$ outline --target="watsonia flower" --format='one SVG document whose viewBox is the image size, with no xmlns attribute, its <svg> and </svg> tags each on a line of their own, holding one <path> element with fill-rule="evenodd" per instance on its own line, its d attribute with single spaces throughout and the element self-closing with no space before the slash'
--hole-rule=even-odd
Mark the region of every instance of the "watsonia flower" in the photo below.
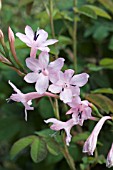
<svg viewBox="0 0 113 170">
<path fill-rule="evenodd" d="M 68 103 L 68 105 L 72 108 L 65 114 L 72 114 L 72 118 L 77 122 L 78 122 L 78 124 L 82 126 L 84 121 L 84 120 L 91 119 L 92 116 L 91 115 L 92 110 L 89 106 L 89 102 L 87 100 L 81 101 L 80 97 L 78 96 L 72 99 L 72 102 Z"/>
<path fill-rule="evenodd" d="M 93 153 L 96 147 L 97 141 L 98 136 L 103 125 L 106 120 L 111 119 L 111 117 L 109 116 L 105 116 L 101 118 L 94 128 L 91 134 L 88 138 L 84 144 L 83 148 L 83 152 L 86 153 L 90 154 L 88 155 L 93 155 Z"/>
<path fill-rule="evenodd" d="M 51 119 L 45 120 L 45 123 L 53 123 L 50 127 L 52 130 L 59 131 L 63 129 L 65 130 L 66 134 L 66 143 L 69 147 L 70 140 L 71 142 L 71 137 L 72 137 L 70 133 L 72 127 L 76 124 L 73 120 L 74 119 L 71 119 L 65 122 L 63 122 L 54 118 L 49 118 Z"/>
<path fill-rule="evenodd" d="M 49 86 L 49 91 L 51 91 L 53 93 L 60 93 L 60 100 L 61 100 L 65 103 L 71 102 L 72 101 L 72 97 L 75 96 L 81 95 L 80 94 L 80 88 L 78 87 L 81 87 L 85 85 L 87 83 L 89 76 L 87 73 L 84 73 L 76 75 L 73 76 L 74 72 L 74 70 L 70 69 L 67 70 L 66 69 L 64 73 L 60 71 L 58 75 L 58 76 L 55 77 L 56 80 Z"/>
<path fill-rule="evenodd" d="M 35 58 L 36 56 L 36 54 L 37 50 L 49 52 L 51 50 L 46 46 L 51 45 L 59 41 L 55 39 L 51 39 L 47 40 L 48 36 L 48 33 L 42 29 L 36 29 L 38 30 L 34 32 L 31 27 L 27 25 L 25 28 L 25 34 L 20 33 L 16 33 L 16 36 L 22 41 L 29 47 L 31 47 L 30 57 L 31 57 Z"/>
<path fill-rule="evenodd" d="M 113 142 L 112 145 L 108 154 L 106 164 L 107 167 L 110 168 L 113 166 Z"/>
<path fill-rule="evenodd" d="M 32 73 L 28 73 L 24 78 L 25 81 L 29 83 L 34 83 L 36 82 L 35 88 L 38 93 L 41 94 L 45 93 L 49 85 L 49 81 L 53 82 L 56 80 L 54 80 L 58 73 L 60 71 L 64 64 L 64 60 L 63 58 L 59 58 L 54 61 L 49 63 L 49 54 L 46 52 L 41 52 L 41 54 L 40 54 L 38 59 L 31 58 L 27 58 L 26 60 L 26 64 L 29 69 L 33 71 Z"/>
</svg>

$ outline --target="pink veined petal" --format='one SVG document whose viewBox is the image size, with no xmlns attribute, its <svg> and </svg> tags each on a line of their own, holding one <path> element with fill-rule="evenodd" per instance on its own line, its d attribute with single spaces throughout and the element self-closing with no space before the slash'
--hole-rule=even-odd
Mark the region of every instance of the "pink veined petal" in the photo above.
<svg viewBox="0 0 113 170">
<path fill-rule="evenodd" d="M 24 78 L 24 80 L 28 83 L 35 83 L 39 77 L 39 74 L 37 73 L 31 72 L 33 73 L 28 73 Z"/>
<path fill-rule="evenodd" d="M 80 102 L 86 106 L 90 105 L 89 104 L 89 102 L 87 100 L 84 100 Z"/>
<path fill-rule="evenodd" d="M 53 84 L 51 85 L 50 85 L 48 90 L 52 92 L 53 93 L 60 93 L 62 89 L 62 88 L 63 87 L 59 86 Z"/>
<path fill-rule="evenodd" d="M 74 97 L 72 100 L 72 102 L 67 103 L 70 107 L 75 108 L 79 105 L 78 104 L 82 103 L 81 102 L 81 98 L 78 96 Z"/>
<path fill-rule="evenodd" d="M 64 92 L 63 90 L 60 94 L 60 100 L 61 100 L 65 103 L 71 102 L 72 100 L 72 93 L 70 89 L 68 89 L 64 88 Z"/>
<path fill-rule="evenodd" d="M 26 64 L 29 69 L 33 71 L 37 71 L 41 69 L 41 67 L 40 67 L 38 59 L 32 58 L 30 57 L 26 59 Z"/>
<path fill-rule="evenodd" d="M 24 94 L 12 83 L 9 79 L 8 83 L 10 84 L 14 91 L 18 93 L 19 94 Z"/>
<path fill-rule="evenodd" d="M 47 47 L 40 46 L 36 48 L 40 50 L 40 51 L 49 52 L 51 50 Z"/>
<path fill-rule="evenodd" d="M 23 100 L 23 96 L 25 95 L 21 94 L 17 94 L 19 93 L 15 94 L 12 94 L 10 97 L 10 99 L 17 102 L 21 102 Z"/>
<path fill-rule="evenodd" d="M 79 86 L 80 87 L 84 86 L 87 82 L 89 77 L 90 76 L 86 73 L 81 73 L 83 74 L 79 74 L 72 77 L 70 84 Z"/>
<path fill-rule="evenodd" d="M 49 72 L 49 79 L 53 84 L 57 82 L 59 79 L 59 74 L 58 76 L 59 72 Z"/>
<path fill-rule="evenodd" d="M 109 152 L 107 156 L 106 165 L 106 167 L 111 168 L 113 165 L 113 142 Z"/>
<path fill-rule="evenodd" d="M 27 25 L 25 28 L 25 33 L 28 38 L 32 41 L 33 41 L 34 37 L 34 33 L 31 27 Z"/>
<path fill-rule="evenodd" d="M 48 76 L 44 76 L 43 74 L 40 74 L 40 76 L 36 83 L 35 88 L 38 93 L 41 94 L 45 93 L 48 87 L 49 83 L 49 81 Z"/>
<path fill-rule="evenodd" d="M 49 54 L 46 52 L 41 52 L 39 56 L 39 64 L 41 67 L 42 68 L 47 68 L 49 61 Z"/>
<path fill-rule="evenodd" d="M 72 92 L 72 95 L 75 96 L 79 96 L 80 94 L 80 88 L 76 86 L 71 86 L 70 88 Z"/>
<path fill-rule="evenodd" d="M 55 39 L 49 39 L 48 41 L 47 39 L 43 45 L 46 46 L 51 45 L 59 41 Z"/>
<path fill-rule="evenodd" d="M 73 109 L 72 108 L 66 112 L 66 115 L 71 114 L 73 113 Z"/>
<path fill-rule="evenodd" d="M 64 64 L 65 59 L 63 58 L 59 58 L 49 64 L 48 68 L 49 72 L 53 72 L 60 71 Z"/>
<path fill-rule="evenodd" d="M 85 120 L 89 119 L 91 116 L 92 109 L 90 107 L 86 107 L 85 109 L 84 107 L 84 110 L 82 114 L 82 118 Z"/>
<path fill-rule="evenodd" d="M 66 70 L 65 69 L 64 76 L 64 77 L 67 83 L 68 82 L 69 82 L 73 75 L 74 74 L 74 70 L 70 69 Z"/>
<path fill-rule="evenodd" d="M 39 33 L 39 35 L 36 41 L 38 46 L 42 44 L 43 42 L 44 44 L 47 39 L 48 35 L 48 33 L 42 29 L 39 30 L 37 30 L 37 36 Z"/>
<path fill-rule="evenodd" d="M 16 33 L 16 36 L 22 41 L 27 44 L 29 44 L 30 48 L 32 46 L 31 43 L 30 39 L 25 35 L 21 33 Z"/>
</svg>

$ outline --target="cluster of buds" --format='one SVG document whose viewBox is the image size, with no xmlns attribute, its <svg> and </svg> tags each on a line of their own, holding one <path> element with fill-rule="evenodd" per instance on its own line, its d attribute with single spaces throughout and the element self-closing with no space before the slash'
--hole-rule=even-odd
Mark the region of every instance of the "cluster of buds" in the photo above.
<svg viewBox="0 0 113 170">
<path fill-rule="evenodd" d="M 66 144 L 69 145 L 72 136 L 71 136 L 70 132 L 73 126 L 78 125 L 82 126 L 85 120 L 89 119 L 93 120 L 97 119 L 91 115 L 92 110 L 91 105 L 87 100 L 81 100 L 80 95 L 80 87 L 84 86 L 88 82 L 89 74 L 85 73 L 74 75 L 74 70 L 68 69 L 63 72 L 61 70 L 64 64 L 64 58 L 59 58 L 51 62 L 48 61 L 50 60 L 49 53 L 50 49 L 49 49 L 48 45 L 51 45 L 57 42 L 59 40 L 53 39 L 47 40 L 48 36 L 47 32 L 41 29 L 37 29 L 34 33 L 30 26 L 25 26 L 25 34 L 20 33 L 16 33 L 16 36 L 28 46 L 31 50 L 30 55 L 26 60 L 26 66 L 32 71 L 24 76 L 24 80 L 28 83 L 35 83 L 35 92 L 31 92 L 24 95 L 13 83 L 9 81 L 9 83 L 13 89 L 16 93 L 12 94 L 8 100 L 8 101 L 12 101 L 21 102 L 25 107 L 25 120 L 27 120 L 27 110 L 33 110 L 35 107 L 31 107 L 33 99 L 39 98 L 45 96 L 53 97 L 59 99 L 69 106 L 71 108 L 65 113 L 71 115 L 71 118 L 65 122 L 62 121 L 55 118 L 50 118 L 47 120 L 43 120 L 47 123 L 51 123 L 53 124 L 49 127 L 53 130 L 58 131 L 64 129 L 66 133 Z M 93 131 L 85 143 L 83 147 L 83 152 L 87 152 L 91 155 L 93 155 L 94 149 L 95 151 L 98 135 L 105 121 L 112 118 L 109 116 L 105 116 L 99 120 Z M 14 34 L 9 27 L 9 36 L 10 48 L 16 62 L 20 67 L 21 65 L 16 55 L 16 52 L 14 46 Z M 107 167 L 113 166 L 113 143 L 107 158 L 107 164 L 106 162 Z M 10 61 L 2 56 L 2 61 L 11 63 Z M 41 52 L 39 55 L 38 59 L 36 58 L 37 50 L 40 50 Z M 3 35 L 1 33 L 1 35 L 3 40 Z"/>
</svg>

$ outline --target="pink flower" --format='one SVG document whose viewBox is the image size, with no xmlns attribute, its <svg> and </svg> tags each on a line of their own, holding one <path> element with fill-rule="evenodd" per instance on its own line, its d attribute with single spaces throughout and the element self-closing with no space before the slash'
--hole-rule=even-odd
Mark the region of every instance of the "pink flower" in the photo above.
<svg viewBox="0 0 113 170">
<path fill-rule="evenodd" d="M 75 121 L 74 123 L 73 119 L 71 119 L 65 122 L 63 122 L 54 118 L 49 118 L 51 119 L 45 120 L 45 123 L 54 123 L 49 127 L 53 130 L 58 131 L 64 129 L 66 133 L 67 137 L 66 135 L 66 143 L 69 147 L 70 140 L 71 142 L 71 137 L 72 137 L 70 133 L 71 128 L 75 125 Z"/>
<path fill-rule="evenodd" d="M 71 102 L 72 101 L 72 97 L 75 96 L 76 96 L 80 95 L 80 91 L 79 87 L 81 87 L 87 83 L 89 75 L 85 73 L 80 74 L 76 75 L 73 76 L 74 72 L 74 70 L 70 69 L 66 70 L 63 74 L 63 72 L 59 72 L 59 74 L 56 78 L 56 81 L 54 80 L 53 84 L 49 86 L 49 91 L 53 92 L 54 93 L 60 93 L 60 99 L 65 103 Z"/>
<path fill-rule="evenodd" d="M 110 168 L 113 166 L 113 142 L 112 145 L 107 157 L 107 160 L 106 165 L 109 169 Z"/>
<path fill-rule="evenodd" d="M 40 94 L 44 94 L 47 89 L 49 85 L 49 79 L 52 82 L 54 82 L 54 80 L 58 73 L 60 71 L 64 64 L 64 60 L 63 58 L 59 58 L 54 61 L 50 63 L 49 62 L 49 54 L 47 52 L 43 52 L 39 55 L 39 59 L 29 58 L 26 59 L 26 63 L 27 67 L 33 71 L 32 73 L 28 73 L 24 78 L 25 81 L 29 83 L 35 83 L 36 81 L 35 89 L 36 87 L 36 91 Z"/>
<path fill-rule="evenodd" d="M 84 144 L 83 148 L 83 152 L 86 153 L 87 151 L 89 155 L 93 155 L 94 149 L 95 151 L 98 136 L 103 125 L 106 120 L 111 119 L 111 117 L 109 116 L 106 116 L 102 117 L 96 125 L 91 134 L 88 138 Z"/>
<path fill-rule="evenodd" d="M 85 120 L 90 119 L 92 117 L 91 114 L 92 110 L 89 106 L 89 102 L 87 100 L 81 101 L 80 97 L 76 97 L 71 100 L 73 101 L 67 104 L 72 108 L 65 114 L 72 114 L 72 118 L 77 122 L 78 122 L 78 124 L 82 126 L 84 121 Z"/>
<path fill-rule="evenodd" d="M 9 99 L 7 99 L 10 103 L 11 99 L 12 101 L 21 102 L 25 107 L 25 119 L 27 122 L 27 110 L 34 110 L 34 108 L 29 106 L 33 105 L 32 104 L 31 100 L 35 98 L 38 98 L 42 96 L 40 95 L 36 92 L 35 92 L 24 94 L 12 83 L 9 81 L 9 83 L 13 89 L 16 93 L 11 95 Z"/>
<path fill-rule="evenodd" d="M 37 29 L 37 31 L 33 32 L 32 28 L 30 26 L 26 26 L 25 29 L 25 34 L 20 33 L 16 33 L 16 36 L 20 38 L 19 39 L 25 43 L 26 43 L 27 46 L 31 47 L 30 57 L 34 57 L 35 59 L 37 50 L 45 51 L 49 52 L 51 50 L 46 46 L 51 45 L 57 42 L 59 40 L 53 39 L 47 40 L 48 36 L 48 33 L 42 29 Z"/>
</svg>

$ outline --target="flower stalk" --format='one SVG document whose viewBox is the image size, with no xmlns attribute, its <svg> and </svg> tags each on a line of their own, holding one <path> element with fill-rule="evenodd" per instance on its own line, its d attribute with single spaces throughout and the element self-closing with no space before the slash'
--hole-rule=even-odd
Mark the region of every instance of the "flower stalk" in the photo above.
<svg viewBox="0 0 113 170">
<path fill-rule="evenodd" d="M 74 18 L 73 31 L 73 49 L 74 59 L 73 57 L 74 63 L 74 68 L 77 74 L 77 25 L 76 14 L 74 10 Z M 77 0 L 73 0 L 74 7 L 78 6 L 77 5 Z"/>
</svg>

